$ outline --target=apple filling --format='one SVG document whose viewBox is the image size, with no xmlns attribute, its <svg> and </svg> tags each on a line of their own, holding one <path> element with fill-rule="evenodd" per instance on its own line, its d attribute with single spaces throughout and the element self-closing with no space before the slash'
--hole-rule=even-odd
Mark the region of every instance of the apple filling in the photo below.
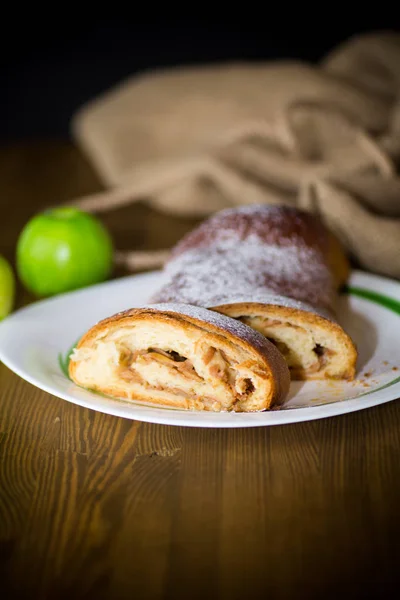
<svg viewBox="0 0 400 600">
<path fill-rule="evenodd" d="M 318 373 L 320 374 L 329 367 L 330 363 L 335 362 L 335 357 L 338 351 L 332 348 L 328 348 L 326 344 L 327 340 L 315 340 L 315 333 L 310 330 L 295 324 L 275 319 L 271 319 L 259 316 L 239 316 L 238 319 L 261 333 L 271 342 L 276 346 L 286 360 L 291 373 L 294 378 L 309 378 L 314 374 Z"/>
<path fill-rule="evenodd" d="M 128 383 L 134 382 L 150 390 L 169 392 L 185 397 L 194 407 L 220 411 L 224 404 L 219 397 L 218 388 L 209 383 L 204 377 L 197 372 L 191 360 L 175 351 L 152 347 L 147 349 L 134 352 L 125 347 L 121 349 L 119 365 L 119 376 Z M 255 391 L 255 387 L 251 379 L 244 377 L 238 377 L 233 364 L 230 364 L 224 352 L 213 347 L 208 347 L 202 357 L 202 363 L 209 376 L 207 379 L 217 381 L 219 385 L 234 402 L 244 402 L 251 393 Z"/>
</svg>

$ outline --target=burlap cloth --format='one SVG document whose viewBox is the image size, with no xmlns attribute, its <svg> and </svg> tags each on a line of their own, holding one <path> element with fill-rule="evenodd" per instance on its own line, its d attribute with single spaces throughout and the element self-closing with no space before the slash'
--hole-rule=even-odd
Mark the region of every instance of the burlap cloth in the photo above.
<svg viewBox="0 0 400 600">
<path fill-rule="evenodd" d="M 319 213 L 362 268 L 400 279 L 400 35 L 388 31 L 354 37 L 332 51 L 317 65 L 284 61 L 264 63 L 237 63 L 174 69 L 135 76 L 81 108 L 72 120 L 72 132 L 75 140 L 92 161 L 106 187 L 106 191 L 94 196 L 76 199 L 75 204 L 88 211 L 99 212 L 139 200 L 147 202 L 157 209 L 180 215 L 204 216 L 228 206 L 255 203 L 289 203 Z M 132 254 L 127 262 L 133 268 L 153 267 L 164 260 L 166 253 L 155 254 Z"/>
</svg>

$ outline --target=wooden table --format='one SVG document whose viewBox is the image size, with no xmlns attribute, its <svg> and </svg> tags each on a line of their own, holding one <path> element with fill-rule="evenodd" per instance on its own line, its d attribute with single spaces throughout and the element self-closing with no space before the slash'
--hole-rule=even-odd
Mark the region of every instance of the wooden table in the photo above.
<svg viewBox="0 0 400 600">
<path fill-rule="evenodd" d="M 301 424 L 242 430 L 210 430 L 151 425 L 109 416 L 66 403 L 34 388 L 0 365 L 0 594 L 1 598 L 101 599 L 260 598 L 387 598 L 391 584 L 398 580 L 400 519 L 400 405 L 398 401 L 349 415 Z M 17 235 L 27 219 L 41 208 L 99 188 L 95 175 L 77 151 L 67 143 L 28 143 L 0 149 L 1 253 L 13 260 Z M 167 217 L 137 205 L 102 216 L 121 248 L 161 248 L 173 243 L 195 223 Z M 33 300 L 19 289 L 18 306 Z"/>
</svg>

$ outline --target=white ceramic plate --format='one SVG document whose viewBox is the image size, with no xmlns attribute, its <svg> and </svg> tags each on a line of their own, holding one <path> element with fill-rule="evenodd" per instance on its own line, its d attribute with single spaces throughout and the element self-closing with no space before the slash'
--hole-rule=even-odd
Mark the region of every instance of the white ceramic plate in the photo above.
<svg viewBox="0 0 400 600">
<path fill-rule="evenodd" d="M 339 317 L 340 321 L 356 342 L 359 350 L 357 380 L 351 383 L 333 382 L 292 382 L 289 396 L 282 410 L 251 414 L 235 413 L 196 412 L 154 407 L 131 402 L 114 400 L 79 388 L 68 379 L 65 367 L 69 351 L 84 332 L 96 322 L 121 310 L 146 304 L 150 295 L 162 284 L 162 275 L 157 272 L 122 278 L 35 303 L 14 313 L 0 324 L 0 359 L 12 370 L 25 380 L 53 395 L 85 407 L 126 418 L 156 423 L 200 427 L 222 427 L 227 428 L 261 426 L 291 423 L 338 415 L 371 407 L 400 397 L 400 354 L 399 350 L 400 318 L 400 283 L 355 270 L 351 276 L 348 293 L 341 295 Z"/>
</svg>

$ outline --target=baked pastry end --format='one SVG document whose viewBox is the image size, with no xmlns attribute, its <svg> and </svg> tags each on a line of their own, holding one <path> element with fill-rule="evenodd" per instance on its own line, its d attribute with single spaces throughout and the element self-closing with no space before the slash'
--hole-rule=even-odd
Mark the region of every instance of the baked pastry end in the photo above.
<svg viewBox="0 0 400 600">
<path fill-rule="evenodd" d="M 72 380 L 80 386 L 117 398 L 166 407 L 192 410 L 250 412 L 267 410 L 282 403 L 289 389 L 290 377 L 286 363 L 277 349 L 260 334 L 243 324 L 228 317 L 200 308 L 166 305 L 162 308 L 146 308 L 129 310 L 104 320 L 93 327 L 81 339 L 71 357 L 69 371 Z"/>
</svg>

